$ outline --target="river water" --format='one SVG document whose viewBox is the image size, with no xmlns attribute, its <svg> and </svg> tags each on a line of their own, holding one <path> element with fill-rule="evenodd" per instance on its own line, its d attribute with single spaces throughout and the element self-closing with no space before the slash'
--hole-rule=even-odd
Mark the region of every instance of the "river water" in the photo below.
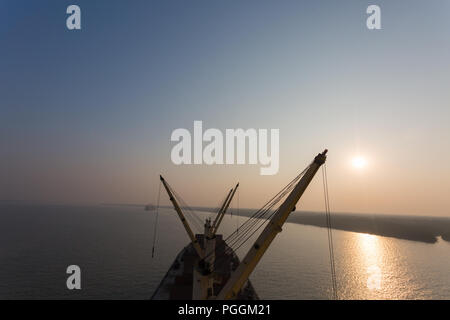
<svg viewBox="0 0 450 320">
<path fill-rule="evenodd" d="M 175 212 L 169 209 L 160 209 L 154 258 L 151 258 L 155 213 L 132 207 L 79 207 L 57 206 L 0 205 L 0 299 L 148 299 L 173 261 L 176 255 L 188 242 L 188 238 Z M 358 233 L 334 230 L 333 234 L 338 291 L 339 299 L 450 299 L 450 243 L 441 240 L 434 244 L 430 244 Z M 287 222 L 250 277 L 260 299 L 329 299 L 331 295 L 330 264 L 326 229 Z M 68 290 L 66 286 L 66 268 L 70 265 L 78 265 L 81 269 L 81 290 Z M 236 229 L 247 218 L 235 216 L 225 216 L 221 228 L 225 236 Z M 251 240 L 236 253 L 242 257 Z M 197 212 L 201 218 L 208 217 L 208 213 Z"/>
</svg>

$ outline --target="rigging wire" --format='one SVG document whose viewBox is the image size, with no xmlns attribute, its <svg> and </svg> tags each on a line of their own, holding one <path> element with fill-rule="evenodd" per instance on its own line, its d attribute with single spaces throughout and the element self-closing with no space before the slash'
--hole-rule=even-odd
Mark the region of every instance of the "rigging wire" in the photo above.
<svg viewBox="0 0 450 320">
<path fill-rule="evenodd" d="M 279 209 L 273 211 L 272 208 L 280 202 L 286 195 L 292 191 L 297 183 L 308 169 L 311 166 L 309 165 L 296 177 L 261 208 L 254 213 L 240 226 L 238 219 L 236 230 L 227 237 L 219 246 L 223 246 L 226 248 L 220 256 L 216 256 L 214 266 L 220 266 L 222 261 L 231 253 L 242 247 L 260 228 L 269 223 L 271 219 Z M 325 207 L 328 241 L 332 286 L 332 293 L 333 299 L 338 300 L 336 273 L 335 267 L 334 250 L 331 220 L 331 214 L 328 187 L 328 181 L 327 176 L 326 163 L 322 167 L 323 184 Z M 183 207 L 190 216 L 192 220 L 201 231 L 202 220 L 198 216 L 193 209 L 188 206 L 181 196 L 176 193 L 173 188 L 168 185 L 174 196 L 179 200 Z M 159 207 L 161 187 L 160 182 L 158 193 L 152 251 L 152 259 L 154 256 L 157 227 L 159 212 Z M 239 192 L 238 190 L 237 201 L 237 215 L 235 214 L 237 220 L 239 217 Z M 211 271 L 214 272 L 215 268 Z M 206 259 L 207 256 L 202 259 Z"/>
<path fill-rule="evenodd" d="M 215 265 L 220 265 L 220 262 L 228 256 L 232 252 L 240 248 L 263 226 L 270 221 L 270 220 L 277 211 L 272 208 L 279 203 L 286 195 L 292 191 L 295 186 L 310 166 L 309 164 L 304 170 L 272 198 L 260 209 L 253 213 L 244 223 L 225 239 L 223 241 L 217 248 L 221 246 L 225 247 L 225 249 L 221 255 L 216 257 L 215 261 L 216 261 Z M 194 219 L 193 222 L 197 222 L 201 225 L 202 221 L 185 202 L 173 189 L 170 185 L 168 185 L 175 197 L 183 204 L 183 208 L 187 210 L 186 212 L 191 214 Z M 205 259 L 209 256 L 207 256 L 202 259 Z"/>
<path fill-rule="evenodd" d="M 216 219 L 219 214 L 222 207 L 225 202 L 228 198 L 228 194 L 226 194 L 222 201 L 219 202 L 217 207 L 215 208 L 211 208 L 211 213 L 209 214 L 209 218 L 213 221 L 214 221 L 213 216 Z"/>
<path fill-rule="evenodd" d="M 236 237 L 236 232 L 232 234 L 224 240 L 229 242 L 232 245 L 242 239 L 244 235 L 250 233 L 258 224 L 266 222 L 264 220 L 262 221 L 260 220 L 265 218 L 266 214 L 270 213 L 272 208 L 283 199 L 286 194 L 291 191 L 297 182 L 306 171 L 306 169 L 295 178 L 276 195 L 264 205 L 261 209 L 256 212 L 246 221 L 241 225 L 240 230 L 245 233 Z M 273 212 L 269 215 L 272 216 Z"/>
<path fill-rule="evenodd" d="M 240 230 L 244 229 L 246 231 L 252 229 L 255 225 L 259 223 L 261 218 L 263 218 L 276 203 L 279 202 L 281 197 L 283 197 L 287 189 L 290 189 L 293 184 L 297 179 L 295 179 L 292 181 L 275 196 L 265 204 L 262 208 L 257 211 L 248 219 L 242 224 Z M 242 236 L 237 236 L 235 232 L 228 236 L 225 240 L 230 242 L 242 238 Z"/>
<path fill-rule="evenodd" d="M 237 194 L 237 205 L 235 217 L 236 221 L 236 233 L 240 232 L 239 231 L 240 212 L 240 189 L 238 189 Z"/>
<path fill-rule="evenodd" d="M 244 232 L 239 242 L 236 240 L 226 248 L 221 256 L 216 259 L 218 261 L 217 265 L 219 265 L 226 259 L 227 255 L 234 253 L 233 252 L 238 250 L 254 236 L 256 232 L 269 223 L 270 223 L 270 220 L 277 211 L 278 210 L 271 210 L 271 208 L 283 198 L 286 193 L 290 192 L 292 188 L 287 188 L 284 193 L 280 194 L 280 197 L 269 206 L 265 211 L 264 215 L 257 219 L 255 223 L 252 224 L 252 226 L 247 228 Z M 266 213 L 269 213 L 269 216 L 265 217 Z"/>
<path fill-rule="evenodd" d="M 229 253 L 232 251 L 236 251 L 240 248 L 252 238 L 255 233 L 265 225 L 270 222 L 270 220 L 278 210 L 272 210 L 272 208 L 282 200 L 286 194 L 290 192 L 294 187 L 296 183 L 292 183 L 290 187 L 285 190 L 265 209 L 263 214 L 256 220 L 252 223 L 250 227 L 247 227 L 243 234 L 232 242 L 229 246 L 229 249 L 224 252 Z M 266 217 L 267 212 L 270 214 Z"/>
<path fill-rule="evenodd" d="M 253 215 L 242 224 L 240 228 L 227 237 L 221 245 L 226 246 L 226 241 L 229 247 L 225 249 L 222 255 L 216 257 L 216 265 L 220 265 L 220 263 L 228 255 L 232 252 L 239 249 L 243 245 L 265 224 L 269 222 L 277 210 L 272 210 L 272 208 L 282 200 L 295 186 L 310 166 L 307 166 L 305 169 L 277 194 L 260 209 L 253 214 Z"/>
<path fill-rule="evenodd" d="M 159 213 L 160 197 L 161 189 L 161 180 L 159 183 L 158 193 L 156 210 L 156 214 L 154 228 L 153 238 L 152 253 L 152 259 L 154 256 L 155 246 L 156 242 L 157 230 L 158 221 Z"/>
<path fill-rule="evenodd" d="M 183 199 L 166 181 L 166 183 L 176 199 L 178 200 L 183 208 L 190 218 L 190 219 L 193 223 L 195 228 L 197 232 L 202 232 L 203 221 L 201 219 L 194 211 L 191 207 L 189 207 L 185 201 Z"/>
<path fill-rule="evenodd" d="M 270 211 L 285 195 L 288 192 L 292 189 L 296 182 L 303 174 L 307 170 L 305 169 L 299 176 L 295 178 L 284 188 L 275 196 L 264 205 L 261 209 L 257 211 L 248 219 L 243 223 L 239 229 L 240 233 L 235 232 L 224 240 L 228 242 L 228 246 L 230 249 L 225 250 L 223 256 L 226 256 L 229 252 L 235 248 L 241 247 L 243 243 L 247 242 L 251 237 L 262 225 L 269 220 L 264 218 L 266 218 L 267 213 L 271 212 L 269 219 L 273 216 L 274 211 Z"/>
<path fill-rule="evenodd" d="M 236 250 L 241 247 L 243 243 L 247 242 L 256 231 L 260 229 L 260 227 L 270 220 L 270 219 L 276 211 L 270 211 L 284 196 L 286 194 L 291 190 L 286 188 L 286 191 L 281 194 L 272 204 L 266 208 L 260 216 L 244 230 L 244 233 L 236 237 L 229 242 L 229 247 Z M 268 212 L 270 216 L 266 217 L 266 215 Z"/>
<path fill-rule="evenodd" d="M 328 243 L 330 262 L 331 275 L 332 285 L 332 295 L 334 300 L 338 300 L 337 285 L 335 265 L 334 252 L 334 247 L 333 242 L 330 207 L 328 187 L 328 181 L 327 176 L 326 165 L 325 163 L 322 167 L 323 186 L 325 203 L 326 219 L 328 238 Z"/>
</svg>

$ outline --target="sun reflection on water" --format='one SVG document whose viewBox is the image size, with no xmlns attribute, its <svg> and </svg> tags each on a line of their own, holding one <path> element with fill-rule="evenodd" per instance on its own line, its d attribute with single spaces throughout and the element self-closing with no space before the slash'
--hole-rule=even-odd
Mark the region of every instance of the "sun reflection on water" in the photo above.
<svg viewBox="0 0 450 320">
<path fill-rule="evenodd" d="M 380 251 L 380 246 L 378 242 L 378 237 L 373 235 L 367 234 L 358 234 L 360 246 L 361 255 L 364 260 L 364 265 L 368 276 L 367 281 L 367 288 L 370 290 L 381 290 L 382 282 L 382 271 L 380 267 L 383 261 L 382 260 L 383 256 Z"/>
<path fill-rule="evenodd" d="M 369 234 L 359 233 L 353 236 L 355 245 L 351 251 L 353 251 L 352 268 L 354 275 L 354 279 L 358 283 L 353 283 L 355 291 L 351 293 L 349 298 L 378 299 L 400 299 L 411 298 L 413 290 L 416 290 L 415 285 L 414 275 L 404 267 L 408 265 L 404 260 L 404 256 L 399 252 L 398 243 L 392 239 Z"/>
</svg>

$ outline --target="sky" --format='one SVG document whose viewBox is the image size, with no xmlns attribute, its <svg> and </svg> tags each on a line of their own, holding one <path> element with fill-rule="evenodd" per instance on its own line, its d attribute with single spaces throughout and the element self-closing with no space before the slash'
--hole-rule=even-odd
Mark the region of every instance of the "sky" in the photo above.
<svg viewBox="0 0 450 320">
<path fill-rule="evenodd" d="M 239 207 L 259 208 L 308 165 L 317 153 L 329 148 L 327 167 L 332 211 L 347 212 L 450 216 L 450 107 L 450 2 L 445 0 L 423 1 L 298 1 L 237 0 L 91 1 L 42 1 L 0 0 L 0 200 L 17 200 L 29 202 L 78 204 L 119 203 L 156 203 L 160 173 L 190 205 L 217 206 L 231 187 L 239 180 Z M 280 129 L 280 166 L 277 175 L 260 176 L 259 165 L 174 165 L 171 160 L 171 133 L 179 127 L 192 131 L 195 119 L 203 121 L 204 128 L 232 129 L 243 128 Z M 324 198 L 319 174 L 298 204 L 298 210 L 324 210 Z M 81 9 L 81 30 L 67 30 L 66 25 L 66 7 L 76 3 Z M 372 4 L 380 5 L 382 30 L 368 30 L 366 8 Z M 355 157 L 361 157 L 365 165 L 360 167 L 354 165 Z M 162 203 L 169 203 L 164 194 Z"/>
</svg>

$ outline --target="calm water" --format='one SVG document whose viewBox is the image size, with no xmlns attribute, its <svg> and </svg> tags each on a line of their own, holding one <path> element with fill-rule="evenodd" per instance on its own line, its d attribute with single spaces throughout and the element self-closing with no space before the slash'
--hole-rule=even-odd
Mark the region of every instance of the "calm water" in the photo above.
<svg viewBox="0 0 450 320">
<path fill-rule="evenodd" d="M 155 213 L 136 208 L 32 206 L 2 206 L 0 208 L 0 299 L 23 298 L 28 299 L 51 298 L 116 299 L 148 299 L 177 254 L 188 241 L 183 228 L 173 210 L 160 209 L 155 259 L 151 257 Z M 450 243 L 443 241 L 433 244 L 428 244 L 342 231 L 333 231 L 335 243 L 336 265 L 339 296 L 346 299 L 450 299 Z M 262 299 L 329 299 L 331 287 L 326 229 L 287 223 L 251 276 L 255 288 Z M 82 290 L 66 290 L 66 267 L 72 264 L 80 265 L 82 272 Z M 226 235 L 244 221 L 244 217 L 227 216 L 224 220 L 222 231 Z M 244 248 L 236 253 L 241 256 L 246 252 Z M 201 217 L 207 217 L 207 213 L 198 213 Z"/>
</svg>

